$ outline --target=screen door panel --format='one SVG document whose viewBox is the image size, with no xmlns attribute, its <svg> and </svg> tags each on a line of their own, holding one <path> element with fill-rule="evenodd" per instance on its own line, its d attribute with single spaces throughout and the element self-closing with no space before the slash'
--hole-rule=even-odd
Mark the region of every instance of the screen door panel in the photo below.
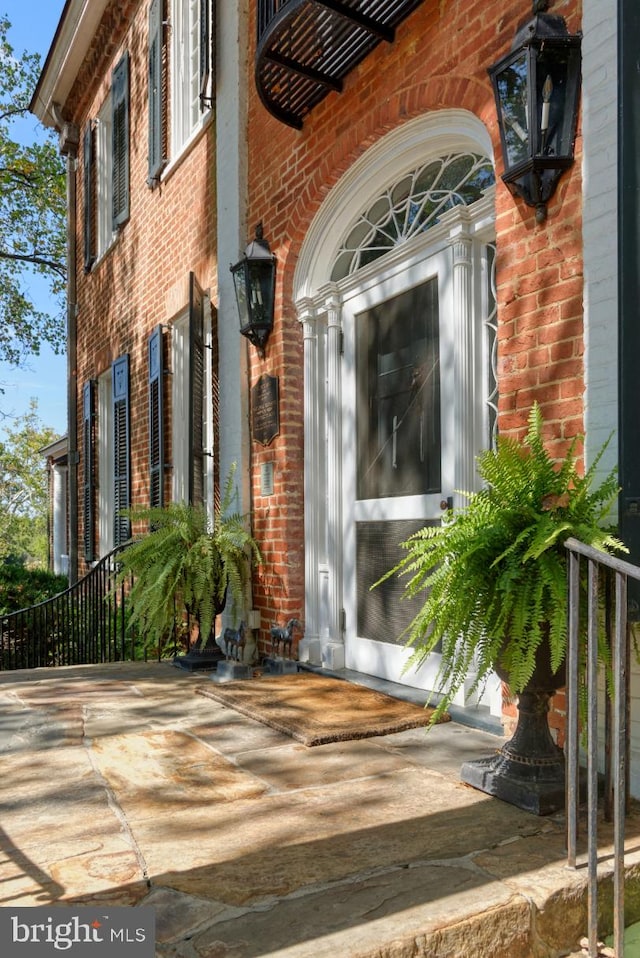
<svg viewBox="0 0 640 958">
<path fill-rule="evenodd" d="M 441 485 L 440 390 L 438 293 L 437 277 L 356 316 L 357 444 L 357 496 L 359 500 L 430 494 L 439 491 Z"/>
<path fill-rule="evenodd" d="M 400 544 L 426 525 L 436 524 L 419 520 L 383 521 L 361 522 L 356 524 L 357 606 L 357 631 L 359 636 L 364 636 L 374 641 L 406 645 L 405 631 L 422 606 L 425 596 L 421 595 L 408 599 L 403 597 L 407 577 L 392 576 L 374 589 L 370 588 L 407 553 Z"/>
</svg>

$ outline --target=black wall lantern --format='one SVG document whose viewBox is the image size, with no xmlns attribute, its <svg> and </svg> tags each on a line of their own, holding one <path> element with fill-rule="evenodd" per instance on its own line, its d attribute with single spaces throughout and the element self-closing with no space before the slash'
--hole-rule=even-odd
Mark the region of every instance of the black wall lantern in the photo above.
<svg viewBox="0 0 640 958">
<path fill-rule="evenodd" d="M 513 194 L 521 196 L 528 205 L 536 207 L 536 220 L 541 223 L 546 217 L 546 206 L 556 187 L 559 176 L 573 163 L 581 73 L 581 34 L 569 35 L 564 17 L 547 14 L 549 0 L 534 0 L 532 18 L 518 28 L 510 53 L 488 69 L 495 95 L 505 171 L 502 178 Z"/>
<path fill-rule="evenodd" d="M 263 237 L 262 223 L 256 226 L 254 240 L 249 243 L 242 259 L 236 264 L 230 267 L 233 276 L 239 316 L 241 334 L 247 337 L 263 356 L 266 343 L 273 327 L 275 294 L 276 258 L 271 252 L 268 242 Z"/>
</svg>

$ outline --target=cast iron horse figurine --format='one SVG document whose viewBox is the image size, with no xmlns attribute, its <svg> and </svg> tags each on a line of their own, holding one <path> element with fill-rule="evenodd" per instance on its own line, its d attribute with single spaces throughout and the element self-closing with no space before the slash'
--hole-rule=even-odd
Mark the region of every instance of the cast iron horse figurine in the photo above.
<svg viewBox="0 0 640 958">
<path fill-rule="evenodd" d="M 294 629 L 298 629 L 302 630 L 302 624 L 295 618 L 291 618 L 284 627 L 275 625 L 271 627 L 271 656 L 274 657 L 280 653 L 284 658 L 287 653 L 287 657 L 291 657 L 293 636 Z"/>
<path fill-rule="evenodd" d="M 237 630 L 230 627 L 225 628 L 223 639 L 224 641 L 226 658 L 235 661 L 242 662 L 246 640 L 245 629 L 245 624 L 242 620 Z"/>
</svg>

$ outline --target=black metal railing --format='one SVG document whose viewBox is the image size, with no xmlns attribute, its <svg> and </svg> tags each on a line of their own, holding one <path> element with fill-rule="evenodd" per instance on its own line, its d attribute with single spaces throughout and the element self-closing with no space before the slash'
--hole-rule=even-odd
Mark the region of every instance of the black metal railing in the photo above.
<svg viewBox="0 0 640 958">
<path fill-rule="evenodd" d="M 396 29 L 424 0 L 257 0 L 256 80 L 258 92 L 266 108 L 281 121 L 298 129 L 302 127 L 305 118 L 331 91 L 340 92 L 345 78 L 381 41 L 393 42 Z"/>
<path fill-rule="evenodd" d="M 595 958 L 598 954 L 598 846 L 599 738 L 598 689 L 602 681 L 599 653 L 600 640 L 604 637 L 611 652 L 611 676 L 605 679 L 604 742 L 604 819 L 613 823 L 614 842 L 613 887 L 614 951 L 617 958 L 623 958 L 624 932 L 625 829 L 630 777 L 630 716 L 629 712 L 630 652 L 627 589 L 628 579 L 640 580 L 640 568 L 594 549 L 574 539 L 569 539 L 566 544 L 569 554 L 569 633 L 567 659 L 567 846 L 569 867 L 578 868 L 577 845 L 581 794 L 579 745 L 581 731 L 586 744 L 587 853 L 588 885 L 588 956 Z M 587 561 L 587 635 L 586 662 L 580 663 L 581 651 L 579 646 L 581 558 Z M 580 687 L 582 681 L 586 710 L 580 715 Z"/>
<path fill-rule="evenodd" d="M 61 593 L 32 607 L 0 616 L 0 670 L 6 670 L 80 664 L 91 664 L 149 658 L 149 651 L 138 631 L 130 626 L 127 604 L 128 582 L 118 580 L 118 556 L 126 546 L 120 546 L 105 556 L 80 580 Z M 160 659 L 166 651 L 159 647 L 152 654 Z"/>
<path fill-rule="evenodd" d="M 257 7 L 257 40 L 260 41 L 266 30 L 269 25 L 279 11 L 289 0 L 258 0 Z"/>
</svg>

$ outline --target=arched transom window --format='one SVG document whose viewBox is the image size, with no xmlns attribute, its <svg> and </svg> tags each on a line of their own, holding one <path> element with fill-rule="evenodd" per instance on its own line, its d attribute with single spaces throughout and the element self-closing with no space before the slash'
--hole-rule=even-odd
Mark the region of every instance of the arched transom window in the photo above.
<svg viewBox="0 0 640 958">
<path fill-rule="evenodd" d="M 331 275 L 332 281 L 338 281 L 352 274 L 418 233 L 423 233 L 438 223 L 443 213 L 456 206 L 467 206 L 478 200 L 495 181 L 493 166 L 486 156 L 470 152 L 457 152 L 440 156 L 403 175 L 376 197 L 357 218 L 337 252 Z"/>
</svg>

